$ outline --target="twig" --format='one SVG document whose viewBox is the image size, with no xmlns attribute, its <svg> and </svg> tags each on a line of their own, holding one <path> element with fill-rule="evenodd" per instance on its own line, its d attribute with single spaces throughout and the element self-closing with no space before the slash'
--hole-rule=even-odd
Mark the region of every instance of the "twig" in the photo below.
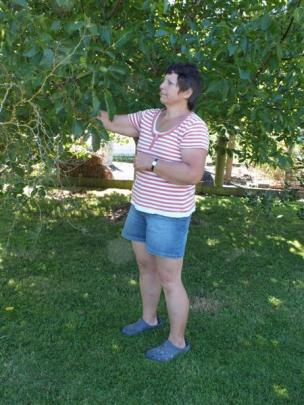
<svg viewBox="0 0 304 405">
<path fill-rule="evenodd" d="M 80 39 L 78 43 L 71 53 L 69 54 L 64 58 L 56 65 L 55 65 L 51 71 L 45 78 L 41 86 L 33 96 L 28 100 L 26 101 L 31 101 L 40 94 L 44 87 L 47 81 L 54 73 L 57 69 L 57 68 L 63 64 L 74 54 L 81 44 L 85 36 L 85 33 Z"/>
<path fill-rule="evenodd" d="M 106 15 L 106 20 L 108 20 L 112 18 L 116 13 L 117 12 L 119 7 L 123 4 L 123 0 L 117 0 L 113 6 L 111 11 L 110 11 L 108 15 Z"/>
</svg>

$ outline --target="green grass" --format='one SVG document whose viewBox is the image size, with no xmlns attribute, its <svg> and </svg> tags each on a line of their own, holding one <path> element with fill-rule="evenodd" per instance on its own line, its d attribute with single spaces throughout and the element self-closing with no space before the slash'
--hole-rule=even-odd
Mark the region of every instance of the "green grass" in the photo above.
<svg viewBox="0 0 304 405">
<path fill-rule="evenodd" d="M 184 281 L 192 303 L 187 333 L 192 346 L 191 352 L 175 361 L 165 364 L 156 364 L 144 358 L 144 350 L 159 344 L 167 337 L 168 327 L 134 338 L 126 338 L 119 332 L 119 327 L 141 316 L 136 266 L 128 242 L 120 240 L 121 222 L 113 222 L 108 217 L 118 204 L 127 201 L 128 197 L 121 195 L 98 196 L 91 194 L 56 195 L 28 209 L 11 205 L 4 199 L 1 204 L 0 237 L 0 405 L 37 404 L 216 404 L 302 404 L 304 395 L 304 313 L 303 309 L 304 287 L 304 222 L 296 215 L 301 202 L 274 205 L 272 217 L 265 216 L 259 206 L 249 206 L 244 199 L 232 198 L 198 197 L 198 208 L 191 225 L 184 265 Z M 166 319 L 165 303 L 162 297 L 159 314 Z"/>
</svg>

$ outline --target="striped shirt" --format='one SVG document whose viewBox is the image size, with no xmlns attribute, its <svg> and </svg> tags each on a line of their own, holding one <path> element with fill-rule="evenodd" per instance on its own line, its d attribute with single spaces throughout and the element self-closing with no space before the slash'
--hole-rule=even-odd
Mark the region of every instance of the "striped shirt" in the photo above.
<svg viewBox="0 0 304 405">
<path fill-rule="evenodd" d="M 130 121 L 139 133 L 139 139 L 136 150 L 150 155 L 156 158 L 170 162 L 182 162 L 181 150 L 185 148 L 198 148 L 208 150 L 209 140 L 208 129 L 204 121 L 193 112 L 189 112 L 182 122 L 172 129 L 166 132 L 158 132 L 156 129 L 156 122 L 162 110 L 160 109 L 150 109 L 133 113 L 128 115 Z M 178 185 L 164 179 L 151 171 L 145 171 L 143 172 L 136 172 L 136 176 L 132 191 L 131 203 L 140 211 L 172 217 L 185 217 L 190 215 L 195 209 L 195 185 Z"/>
</svg>

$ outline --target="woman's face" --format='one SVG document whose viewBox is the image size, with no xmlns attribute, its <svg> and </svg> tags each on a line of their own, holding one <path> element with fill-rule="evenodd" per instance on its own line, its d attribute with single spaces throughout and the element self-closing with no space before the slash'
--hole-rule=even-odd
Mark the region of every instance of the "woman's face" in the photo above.
<svg viewBox="0 0 304 405">
<path fill-rule="evenodd" d="M 170 105 L 184 103 L 191 94 L 191 89 L 189 95 L 189 90 L 185 91 L 180 91 L 178 84 L 178 75 L 175 73 L 166 74 L 160 86 L 160 100 L 162 104 L 166 105 Z"/>
</svg>

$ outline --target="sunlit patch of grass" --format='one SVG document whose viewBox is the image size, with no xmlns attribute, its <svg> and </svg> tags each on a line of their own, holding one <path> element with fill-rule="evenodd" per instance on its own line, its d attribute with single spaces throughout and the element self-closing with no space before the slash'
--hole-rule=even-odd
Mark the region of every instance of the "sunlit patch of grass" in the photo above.
<svg viewBox="0 0 304 405">
<path fill-rule="evenodd" d="M 278 398 L 283 399 L 289 399 L 289 394 L 287 388 L 283 386 L 278 384 L 274 384 L 272 387 L 274 392 Z"/>
<path fill-rule="evenodd" d="M 283 305 L 283 301 L 280 299 L 276 297 L 272 296 L 268 297 L 268 302 L 273 306 L 276 308 L 281 307 L 279 306 Z"/>
<path fill-rule="evenodd" d="M 293 280 L 292 283 L 295 288 L 304 289 L 304 281 L 302 280 Z"/>
<path fill-rule="evenodd" d="M 286 240 L 286 238 L 280 235 L 271 235 L 267 236 L 267 238 L 268 239 L 279 242 L 279 243 L 287 241 Z"/>
<path fill-rule="evenodd" d="M 267 346 L 269 342 L 268 339 L 263 336 L 258 334 L 258 335 L 255 336 L 255 340 L 258 345 L 263 346 Z"/>
<path fill-rule="evenodd" d="M 15 309 L 15 307 L 13 306 L 6 306 L 4 309 L 5 311 L 10 312 L 14 311 Z"/>
<path fill-rule="evenodd" d="M 196 311 L 209 313 L 211 314 L 215 314 L 218 312 L 222 305 L 219 300 L 212 298 L 202 297 L 196 296 L 198 297 L 194 297 L 190 298 L 191 303 L 190 305 L 192 310 Z"/>
<path fill-rule="evenodd" d="M 276 339 L 272 339 L 271 342 L 274 347 L 278 347 L 280 344 L 280 342 Z"/>
<path fill-rule="evenodd" d="M 219 240 L 215 239 L 208 238 L 206 242 L 209 247 L 213 247 L 217 246 L 220 242 Z"/>
<path fill-rule="evenodd" d="M 240 280 L 240 282 L 243 286 L 247 287 L 251 285 L 250 284 L 249 280 Z"/>
<path fill-rule="evenodd" d="M 109 240 L 107 243 L 107 257 L 110 262 L 117 265 L 127 264 L 131 262 L 133 259 L 133 254 L 130 242 L 126 241 L 127 240 L 120 238 L 122 237 L 118 237 L 115 239 Z"/>
<path fill-rule="evenodd" d="M 298 255 L 304 259 L 304 244 L 297 240 L 293 240 L 292 242 L 291 240 L 287 243 L 291 246 L 289 250 L 292 253 Z M 303 261 L 303 265 L 304 267 L 304 263 Z"/>
</svg>

